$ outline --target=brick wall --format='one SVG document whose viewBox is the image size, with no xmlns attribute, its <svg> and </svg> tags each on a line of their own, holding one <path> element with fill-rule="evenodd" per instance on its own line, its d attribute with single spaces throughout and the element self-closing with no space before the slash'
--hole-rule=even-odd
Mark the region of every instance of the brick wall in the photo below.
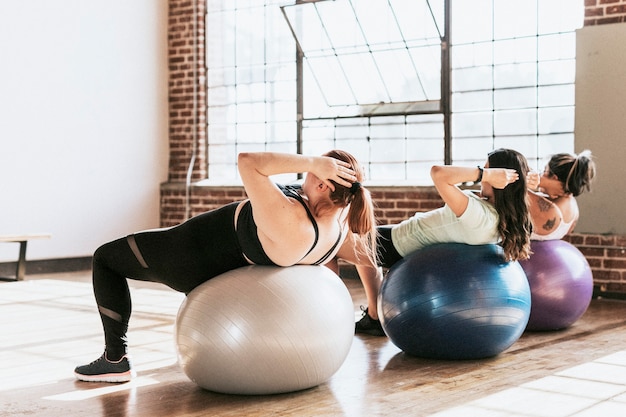
<svg viewBox="0 0 626 417">
<path fill-rule="evenodd" d="M 599 296 L 605 296 L 608 298 L 626 298 L 626 236 L 620 235 L 604 235 L 582 234 L 573 233 L 564 239 L 574 245 L 581 251 L 588 261 L 592 271 L 594 282 L 594 292 Z"/>
<path fill-rule="evenodd" d="M 191 177 L 192 183 L 205 178 L 207 173 L 206 142 L 206 110 L 207 104 L 204 53 L 204 16 L 207 3 L 203 0 L 182 0 L 169 0 L 169 68 L 170 152 L 169 181 L 161 186 L 161 223 L 164 227 L 178 224 L 187 218 L 230 202 L 242 199 L 245 195 L 242 187 L 212 187 L 193 184 L 187 189 L 186 184 L 187 173 L 193 154 L 195 158 Z M 610 235 L 572 234 L 565 239 L 580 249 L 590 263 L 597 292 L 616 297 L 626 297 L 626 236 Z M 440 206 L 442 202 L 433 187 L 369 187 L 377 207 L 376 215 L 381 224 L 396 223 L 417 211 L 426 211 Z M 626 0 L 585 0 L 585 25 L 626 22 Z"/>
<path fill-rule="evenodd" d="M 626 22 L 626 0 L 584 0 L 585 8 L 584 26 L 605 24 Z"/>
<path fill-rule="evenodd" d="M 190 180 L 197 181 L 207 177 L 206 139 L 206 111 L 207 107 L 206 96 L 205 47 L 205 0 L 169 0 L 168 36 L 168 54 L 169 76 L 168 90 L 169 112 L 169 143 L 170 149 L 169 182 L 185 182 L 192 159 L 194 164 Z"/>
</svg>

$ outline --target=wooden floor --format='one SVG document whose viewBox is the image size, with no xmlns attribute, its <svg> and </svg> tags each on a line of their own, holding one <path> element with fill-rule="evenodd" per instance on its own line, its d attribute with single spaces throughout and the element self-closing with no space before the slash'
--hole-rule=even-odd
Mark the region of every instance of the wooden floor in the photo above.
<svg viewBox="0 0 626 417">
<path fill-rule="evenodd" d="M 120 384 L 85 383 L 74 380 L 73 368 L 96 358 L 102 351 L 101 326 L 96 312 L 88 273 L 70 273 L 47 276 L 27 276 L 27 281 L 0 283 L 0 416 L 91 416 L 146 416 L 434 416 L 440 417 L 543 416 L 620 416 L 626 416 L 626 302 L 595 299 L 585 315 L 567 331 L 526 333 L 512 347 L 495 358 L 476 361 L 433 361 L 406 356 L 386 338 L 355 336 L 351 350 L 342 367 L 327 383 L 305 391 L 274 396 L 240 396 L 216 394 L 199 388 L 178 368 L 173 340 L 173 326 L 182 295 L 165 288 L 152 285 L 132 287 L 134 310 L 129 336 L 138 377 L 130 383 Z M 353 298 L 356 312 L 365 299 L 358 280 L 345 279 Z"/>
</svg>

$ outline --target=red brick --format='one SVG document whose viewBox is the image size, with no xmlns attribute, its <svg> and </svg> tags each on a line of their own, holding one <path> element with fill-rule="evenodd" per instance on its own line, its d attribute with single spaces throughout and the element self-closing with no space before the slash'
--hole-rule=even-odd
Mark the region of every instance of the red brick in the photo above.
<svg viewBox="0 0 626 417">
<path fill-rule="evenodd" d="M 608 248 L 606 252 L 606 256 L 610 258 L 626 258 L 626 248 L 622 248 L 618 249 L 614 248 Z"/>
<path fill-rule="evenodd" d="M 602 263 L 602 259 L 591 258 L 587 258 L 587 260 L 590 266 L 590 268 L 594 269 L 598 269 L 602 267 L 603 261 Z"/>
<path fill-rule="evenodd" d="M 604 257 L 605 255 L 605 251 L 604 249 L 600 247 L 596 247 L 578 246 L 577 248 L 582 252 L 585 257 Z"/>
<path fill-rule="evenodd" d="M 604 14 L 604 9 L 602 8 L 587 8 L 589 9 L 585 9 L 584 13 L 585 17 L 594 17 L 603 16 Z"/>
<path fill-rule="evenodd" d="M 610 6 L 606 8 L 606 13 L 607 15 L 620 14 L 625 14 L 626 12 L 626 4 L 624 5 L 614 6 Z"/>
<path fill-rule="evenodd" d="M 615 16 L 617 17 L 606 18 L 598 19 L 597 22 L 598 25 L 609 24 L 620 23 L 624 21 L 623 17 Z"/>
<path fill-rule="evenodd" d="M 604 259 L 603 264 L 604 268 L 612 270 L 623 269 L 621 270 L 626 270 L 626 259 Z"/>
</svg>

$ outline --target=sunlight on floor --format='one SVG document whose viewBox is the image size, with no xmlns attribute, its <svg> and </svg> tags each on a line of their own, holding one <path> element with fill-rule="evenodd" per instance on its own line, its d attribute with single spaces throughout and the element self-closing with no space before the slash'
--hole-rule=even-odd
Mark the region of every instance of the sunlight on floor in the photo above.
<svg viewBox="0 0 626 417">
<path fill-rule="evenodd" d="M 127 383 L 110 385 L 103 387 L 80 391 L 72 391 L 51 396 L 45 397 L 42 399 L 61 401 L 77 401 L 117 392 L 128 390 L 135 390 L 136 388 L 151 385 L 158 384 L 159 381 L 149 377 L 138 377 Z"/>
<path fill-rule="evenodd" d="M 0 380 L 0 391 L 30 386 L 48 384 L 62 379 L 73 378 L 73 369 L 78 365 L 90 362 L 101 355 L 103 348 L 102 329 L 93 295 L 91 284 L 54 280 L 33 280 L 3 285 L 0 292 L 0 306 L 6 319 L 0 322 L 0 332 L 3 336 L 0 342 L 0 368 L 3 376 Z M 133 314 L 129 339 L 136 371 L 142 372 L 176 364 L 176 354 L 172 336 L 176 313 L 185 295 L 172 291 L 131 288 L 133 299 Z M 69 330 L 73 335 L 72 340 L 66 340 L 59 335 L 67 335 Z"/>
<path fill-rule="evenodd" d="M 568 416 L 577 417 L 623 417 L 626 412 L 626 351 L 622 351 L 582 365 L 573 367 L 544 378 L 476 400 L 465 405 L 453 408 L 433 415 L 432 417 L 469 417 L 473 416 L 488 417 L 513 416 L 552 417 Z"/>
</svg>

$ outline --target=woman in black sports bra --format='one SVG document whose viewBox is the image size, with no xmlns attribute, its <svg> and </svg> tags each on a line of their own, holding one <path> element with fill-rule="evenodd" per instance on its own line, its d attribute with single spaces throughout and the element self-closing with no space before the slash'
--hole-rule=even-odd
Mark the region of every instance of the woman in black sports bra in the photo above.
<svg viewBox="0 0 626 417">
<path fill-rule="evenodd" d="M 374 210 L 369 191 L 362 187 L 363 171 L 356 159 L 347 152 L 335 150 L 318 157 L 276 153 L 241 153 L 238 158 L 238 167 L 248 198 L 196 216 L 175 227 L 136 233 L 105 244 L 96 250 L 93 259 L 93 288 L 104 330 L 105 352 L 95 362 L 75 368 L 75 375 L 80 380 L 100 382 L 121 382 L 130 380 L 134 373 L 128 360 L 126 335 L 131 312 L 131 302 L 127 278 L 162 283 L 180 292 L 188 293 L 202 283 L 227 271 L 251 264 L 289 266 L 297 264 L 323 264 L 330 260 L 344 243 L 362 239 L 368 249 L 364 255 L 375 265 L 375 225 Z M 270 176 L 285 173 L 307 173 L 301 188 L 279 186 L 271 181 Z"/>
</svg>

